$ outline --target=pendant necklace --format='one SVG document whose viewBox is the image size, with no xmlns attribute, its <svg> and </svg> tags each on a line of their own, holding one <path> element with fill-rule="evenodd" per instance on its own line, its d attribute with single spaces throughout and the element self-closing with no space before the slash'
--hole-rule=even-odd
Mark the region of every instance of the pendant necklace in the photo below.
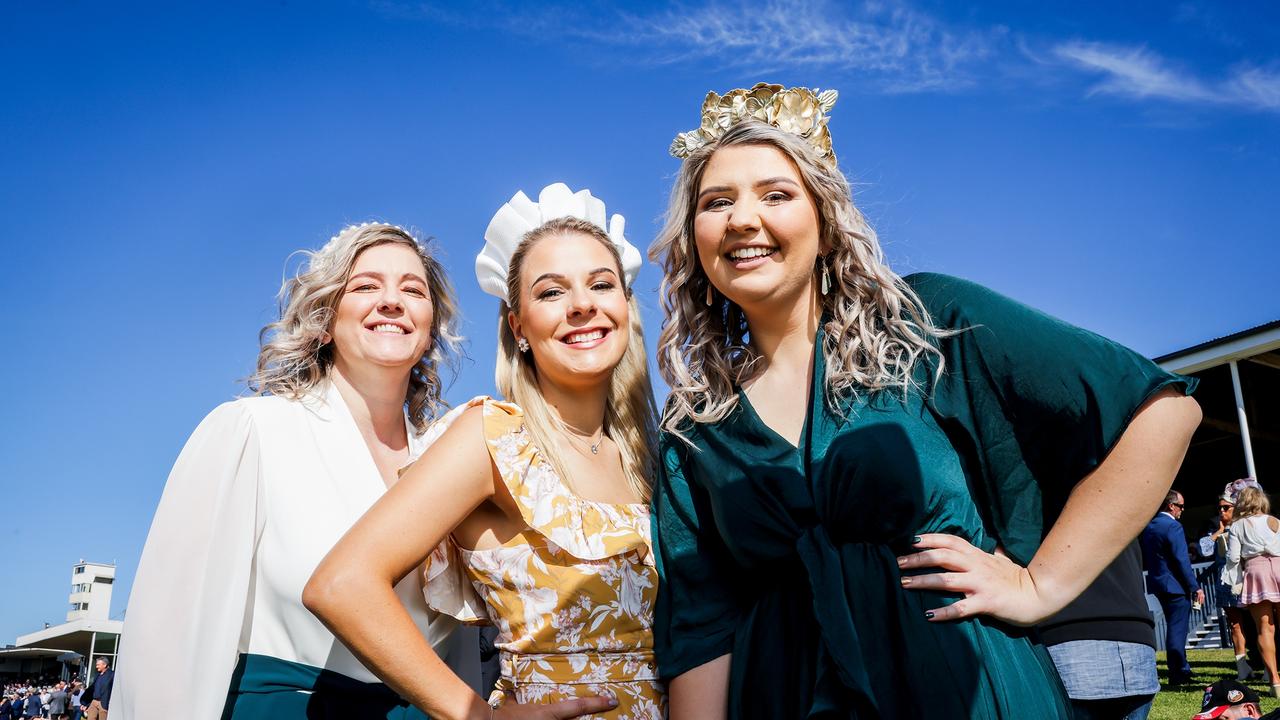
<svg viewBox="0 0 1280 720">
<path fill-rule="evenodd" d="M 599 448 L 603 441 L 603 426 L 599 431 L 599 437 L 595 442 L 591 442 L 587 437 L 584 437 L 573 430 L 566 424 L 565 427 L 569 432 L 570 437 L 580 440 L 590 448 L 592 455 L 598 455 Z"/>
</svg>

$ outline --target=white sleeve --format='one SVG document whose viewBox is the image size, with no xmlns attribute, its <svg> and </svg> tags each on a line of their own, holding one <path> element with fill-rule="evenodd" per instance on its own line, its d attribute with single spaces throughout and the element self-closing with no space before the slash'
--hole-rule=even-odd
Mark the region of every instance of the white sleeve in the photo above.
<svg viewBox="0 0 1280 720">
<path fill-rule="evenodd" d="M 217 720 L 222 714 L 232 676 L 251 616 L 250 587 L 254 551 L 262 526 L 259 445 L 248 403 L 237 402 L 221 405 L 206 417 L 185 445 L 167 481 L 140 560 L 127 607 L 117 674 L 110 705 L 113 714 L 136 720 L 172 718 L 177 707 L 188 720 Z"/>
<path fill-rule="evenodd" d="M 1228 534 L 1226 561 L 1221 576 L 1221 581 L 1229 587 L 1233 587 L 1242 583 L 1241 560 L 1241 544 L 1239 536 L 1234 525 L 1233 525 Z"/>
</svg>

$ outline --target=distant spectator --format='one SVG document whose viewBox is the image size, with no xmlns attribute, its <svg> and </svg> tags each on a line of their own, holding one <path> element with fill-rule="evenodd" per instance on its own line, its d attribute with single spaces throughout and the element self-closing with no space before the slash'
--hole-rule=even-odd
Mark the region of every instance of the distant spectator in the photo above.
<svg viewBox="0 0 1280 720">
<path fill-rule="evenodd" d="M 114 677 L 114 673 L 110 668 L 108 661 L 103 657 L 99 657 L 96 661 L 95 666 L 97 674 L 89 689 L 92 694 L 88 690 L 81 700 L 89 699 L 89 703 L 84 708 L 87 720 L 107 720 L 109 699 L 111 694 Z"/>
<path fill-rule="evenodd" d="M 1268 674 L 1273 696 L 1280 697 L 1280 675 L 1277 671 L 1275 643 L 1276 603 L 1280 603 L 1280 521 L 1269 515 L 1270 503 L 1265 492 L 1256 484 L 1241 490 L 1236 504 L 1235 517 L 1229 532 L 1226 565 L 1222 575 L 1223 581 L 1240 588 L 1241 604 L 1247 607 L 1257 626 L 1259 650 Z"/>
<path fill-rule="evenodd" d="M 1147 590 L 1157 598 L 1166 619 L 1166 645 L 1170 686 L 1190 682 L 1192 670 L 1185 653 L 1193 595 L 1202 603 L 1204 598 L 1190 564 L 1185 533 L 1179 520 L 1184 508 L 1184 498 L 1177 490 L 1170 490 L 1159 511 L 1139 536 L 1144 566 L 1147 572 Z"/>
<path fill-rule="evenodd" d="M 70 690 L 70 702 L 69 707 L 70 715 L 69 720 L 81 720 L 83 713 L 81 706 L 81 702 L 84 691 L 83 685 L 78 679 L 72 682 Z"/>
<path fill-rule="evenodd" d="M 1235 720 L 1241 718 L 1265 718 L 1275 720 L 1275 716 L 1280 715 L 1280 709 L 1265 716 L 1261 713 L 1259 696 L 1252 689 L 1233 679 L 1222 679 L 1207 687 L 1203 696 L 1201 712 L 1193 716 L 1191 720 Z"/>
<path fill-rule="evenodd" d="M 54 687 L 50 694 L 48 706 L 48 714 L 51 720 L 64 720 L 67 716 L 67 708 L 69 699 L 66 689 L 66 683 L 60 681 Z"/>
<path fill-rule="evenodd" d="M 1248 661 L 1248 647 L 1244 630 L 1245 610 L 1230 586 L 1221 581 L 1221 576 L 1225 567 L 1229 529 L 1234 518 L 1234 508 L 1239 492 L 1244 487 L 1238 486 L 1242 481 L 1238 480 L 1225 486 L 1224 490 L 1217 503 L 1217 517 L 1211 520 L 1211 526 L 1199 542 L 1200 555 L 1214 561 L 1213 575 L 1216 588 L 1217 604 L 1224 610 L 1229 627 L 1235 656 L 1237 679 L 1245 681 L 1254 671 Z"/>
<path fill-rule="evenodd" d="M 35 718 L 40 716 L 43 706 L 39 693 L 35 688 L 31 688 L 24 702 L 23 708 L 23 718 Z"/>
</svg>

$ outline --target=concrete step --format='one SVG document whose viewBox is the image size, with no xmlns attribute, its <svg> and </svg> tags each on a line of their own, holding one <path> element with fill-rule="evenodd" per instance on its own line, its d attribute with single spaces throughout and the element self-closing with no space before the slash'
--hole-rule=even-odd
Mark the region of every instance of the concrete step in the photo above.
<svg viewBox="0 0 1280 720">
<path fill-rule="evenodd" d="M 1188 638 L 1187 643 L 1187 649 L 1219 649 L 1223 647 L 1217 621 L 1206 621 L 1202 626 L 1195 628 Z"/>
</svg>

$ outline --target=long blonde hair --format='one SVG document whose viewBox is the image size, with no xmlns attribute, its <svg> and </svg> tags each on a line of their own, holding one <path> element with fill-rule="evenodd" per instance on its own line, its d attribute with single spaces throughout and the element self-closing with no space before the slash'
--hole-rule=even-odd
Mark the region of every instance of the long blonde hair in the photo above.
<svg viewBox="0 0 1280 720">
<path fill-rule="evenodd" d="M 936 358 L 938 376 L 942 371 L 942 356 L 932 340 L 952 333 L 934 326 L 916 293 L 888 267 L 874 231 L 852 202 L 850 185 L 842 173 L 819 158 L 803 139 L 756 120 L 744 120 L 685 159 L 673 186 L 664 227 L 650 251 L 650 257 L 664 269 L 661 291 L 665 319 L 658 341 L 658 366 L 671 391 L 661 428 L 682 437 L 689 423 L 711 423 L 724 419 L 738 404 L 735 389 L 765 370 L 760 354 L 746 341 L 749 332 L 746 316 L 739 307 L 717 292 L 710 308 L 705 301 L 711 282 L 699 264 L 693 231 L 698 189 L 708 161 L 718 148 L 742 145 L 774 146 L 797 165 L 801 179 L 818 208 L 821 244 L 828 256 L 819 256 L 815 274 L 827 263 L 832 291 L 821 298 L 824 317 L 825 395 L 830 405 L 860 392 L 892 388 L 908 389 L 914 384 L 913 365 L 925 355 Z"/>
<path fill-rule="evenodd" d="M 579 233 L 597 240 L 608 249 L 615 261 L 619 279 L 627 296 L 629 310 L 628 347 L 612 374 L 606 405 L 604 432 L 618 447 L 628 484 L 636 495 L 648 501 L 656 466 L 655 449 L 657 417 L 648 370 L 640 314 L 636 300 L 621 271 L 621 260 L 617 249 L 604 231 L 589 221 L 568 217 L 549 221 L 526 234 L 512 255 L 507 276 L 507 301 L 500 304 L 498 344 L 495 383 L 500 393 L 523 409 L 525 427 L 538 447 L 564 482 L 573 487 L 556 438 L 567 431 L 563 422 L 547 403 L 539 386 L 537 368 L 531 354 L 518 351 L 515 336 L 507 320 L 508 313 L 520 311 L 522 261 L 533 245 L 540 241 L 567 234 Z"/>
<path fill-rule="evenodd" d="M 1270 511 L 1270 501 L 1265 491 L 1257 487 L 1245 487 L 1238 495 L 1233 516 L 1233 523 L 1248 517 L 1256 515 L 1267 515 Z"/>
<path fill-rule="evenodd" d="M 327 378 L 334 360 L 331 344 L 324 343 L 357 257 L 368 248 L 385 244 L 400 244 L 413 250 L 423 263 L 433 310 L 430 350 L 412 367 L 405 400 L 406 410 L 413 425 L 421 432 L 443 406 L 440 366 L 456 360 L 460 336 L 456 333 L 457 307 L 454 293 L 442 265 L 407 230 L 381 222 L 347 226 L 318 251 L 300 251 L 307 259 L 306 266 L 284 281 L 278 295 L 280 318 L 261 329 L 256 372 L 247 380 L 248 387 L 258 395 L 269 394 L 297 399 Z"/>
</svg>

